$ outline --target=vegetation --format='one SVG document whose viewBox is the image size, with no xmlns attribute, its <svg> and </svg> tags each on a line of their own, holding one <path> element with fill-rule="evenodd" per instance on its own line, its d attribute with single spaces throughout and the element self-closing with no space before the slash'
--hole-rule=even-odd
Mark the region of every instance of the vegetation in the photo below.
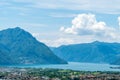
<svg viewBox="0 0 120 80">
<path fill-rule="evenodd" d="M 47 69 L 37 68 L 24 68 L 26 69 L 22 68 L 24 69 L 18 68 L 2 68 L 2 71 L 0 71 L 0 79 L 6 80 L 10 79 L 8 80 L 120 80 L 120 72 L 106 72 L 96 71 L 92 72 L 88 71 L 78 71 L 72 70 L 56 69 L 51 69 L 45 68 Z"/>
</svg>

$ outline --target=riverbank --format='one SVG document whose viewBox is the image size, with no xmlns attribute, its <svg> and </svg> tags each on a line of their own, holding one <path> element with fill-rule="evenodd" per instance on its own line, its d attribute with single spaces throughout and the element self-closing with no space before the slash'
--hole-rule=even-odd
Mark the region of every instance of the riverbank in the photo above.
<svg viewBox="0 0 120 80">
<path fill-rule="evenodd" d="M 108 71 L 79 71 L 75 70 L 63 69 L 56 69 L 44 68 L 46 69 L 40 68 L 0 68 L 0 80 L 120 80 L 120 72 Z"/>
</svg>

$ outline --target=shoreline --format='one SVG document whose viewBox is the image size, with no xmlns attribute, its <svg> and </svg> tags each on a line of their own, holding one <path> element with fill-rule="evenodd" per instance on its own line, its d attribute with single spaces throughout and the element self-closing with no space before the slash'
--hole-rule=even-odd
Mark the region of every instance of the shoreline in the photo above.
<svg viewBox="0 0 120 80">
<path fill-rule="evenodd" d="M 67 69 L 58 69 L 44 68 L 46 69 L 38 68 L 0 68 L 0 80 L 5 80 L 5 79 L 9 80 L 7 79 L 12 80 L 18 80 L 16 79 L 23 80 L 31 80 L 29 79 L 34 80 L 99 80 L 97 79 L 101 80 L 105 80 L 103 79 L 108 80 L 112 79 L 116 80 L 120 80 L 120 72 L 108 71 L 79 71 Z"/>
</svg>

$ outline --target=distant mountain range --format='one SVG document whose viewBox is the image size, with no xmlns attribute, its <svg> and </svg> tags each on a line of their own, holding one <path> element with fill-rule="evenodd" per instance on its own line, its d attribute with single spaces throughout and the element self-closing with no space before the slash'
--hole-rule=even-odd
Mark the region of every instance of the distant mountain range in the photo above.
<svg viewBox="0 0 120 80">
<path fill-rule="evenodd" d="M 61 59 L 55 55 L 53 53 L 44 43 L 39 42 L 29 33 L 22 29 L 18 27 L 14 28 L 10 28 L 5 30 L 0 31 L 0 65 L 5 65 L 10 64 L 14 65 L 15 64 L 66 64 L 67 62 Z"/>
<path fill-rule="evenodd" d="M 98 63 L 109 63 L 116 64 L 120 64 L 120 43 L 110 43 L 104 42 L 94 41 L 96 42 L 88 43 L 77 44 L 69 45 L 65 45 L 55 48 L 51 48 L 51 49 L 55 54 L 63 59 L 68 61 L 83 62 Z"/>
</svg>

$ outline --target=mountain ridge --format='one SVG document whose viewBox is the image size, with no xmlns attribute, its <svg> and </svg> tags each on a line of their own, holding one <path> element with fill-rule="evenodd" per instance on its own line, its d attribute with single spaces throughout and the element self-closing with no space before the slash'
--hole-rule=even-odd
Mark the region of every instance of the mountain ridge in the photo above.
<svg viewBox="0 0 120 80">
<path fill-rule="evenodd" d="M 6 55 L 3 57 L 5 57 L 4 59 L 8 58 L 6 57 L 10 58 L 10 61 L 6 62 L 3 63 L 8 64 L 6 63 L 15 64 L 66 64 L 67 62 L 61 59 L 57 56 L 43 43 L 36 40 L 36 38 L 35 38 L 28 32 L 18 27 L 14 28 L 11 28 L 0 31 L 0 40 L 1 48 L 2 48 L 4 49 L 0 49 L 1 53 L 1 56 Z M 1 60 L 0 58 L 0 62 L 3 62 L 2 58 Z M 2 46 L 3 45 L 5 46 Z"/>
<path fill-rule="evenodd" d="M 55 54 L 63 59 L 67 60 L 68 61 L 83 62 L 99 63 L 111 63 L 115 61 L 115 59 L 119 59 L 119 56 L 118 56 L 120 53 L 120 43 L 114 43 L 104 42 L 94 41 L 96 42 L 86 43 L 76 44 L 66 45 L 55 48 L 50 49 L 55 53 Z"/>
</svg>

